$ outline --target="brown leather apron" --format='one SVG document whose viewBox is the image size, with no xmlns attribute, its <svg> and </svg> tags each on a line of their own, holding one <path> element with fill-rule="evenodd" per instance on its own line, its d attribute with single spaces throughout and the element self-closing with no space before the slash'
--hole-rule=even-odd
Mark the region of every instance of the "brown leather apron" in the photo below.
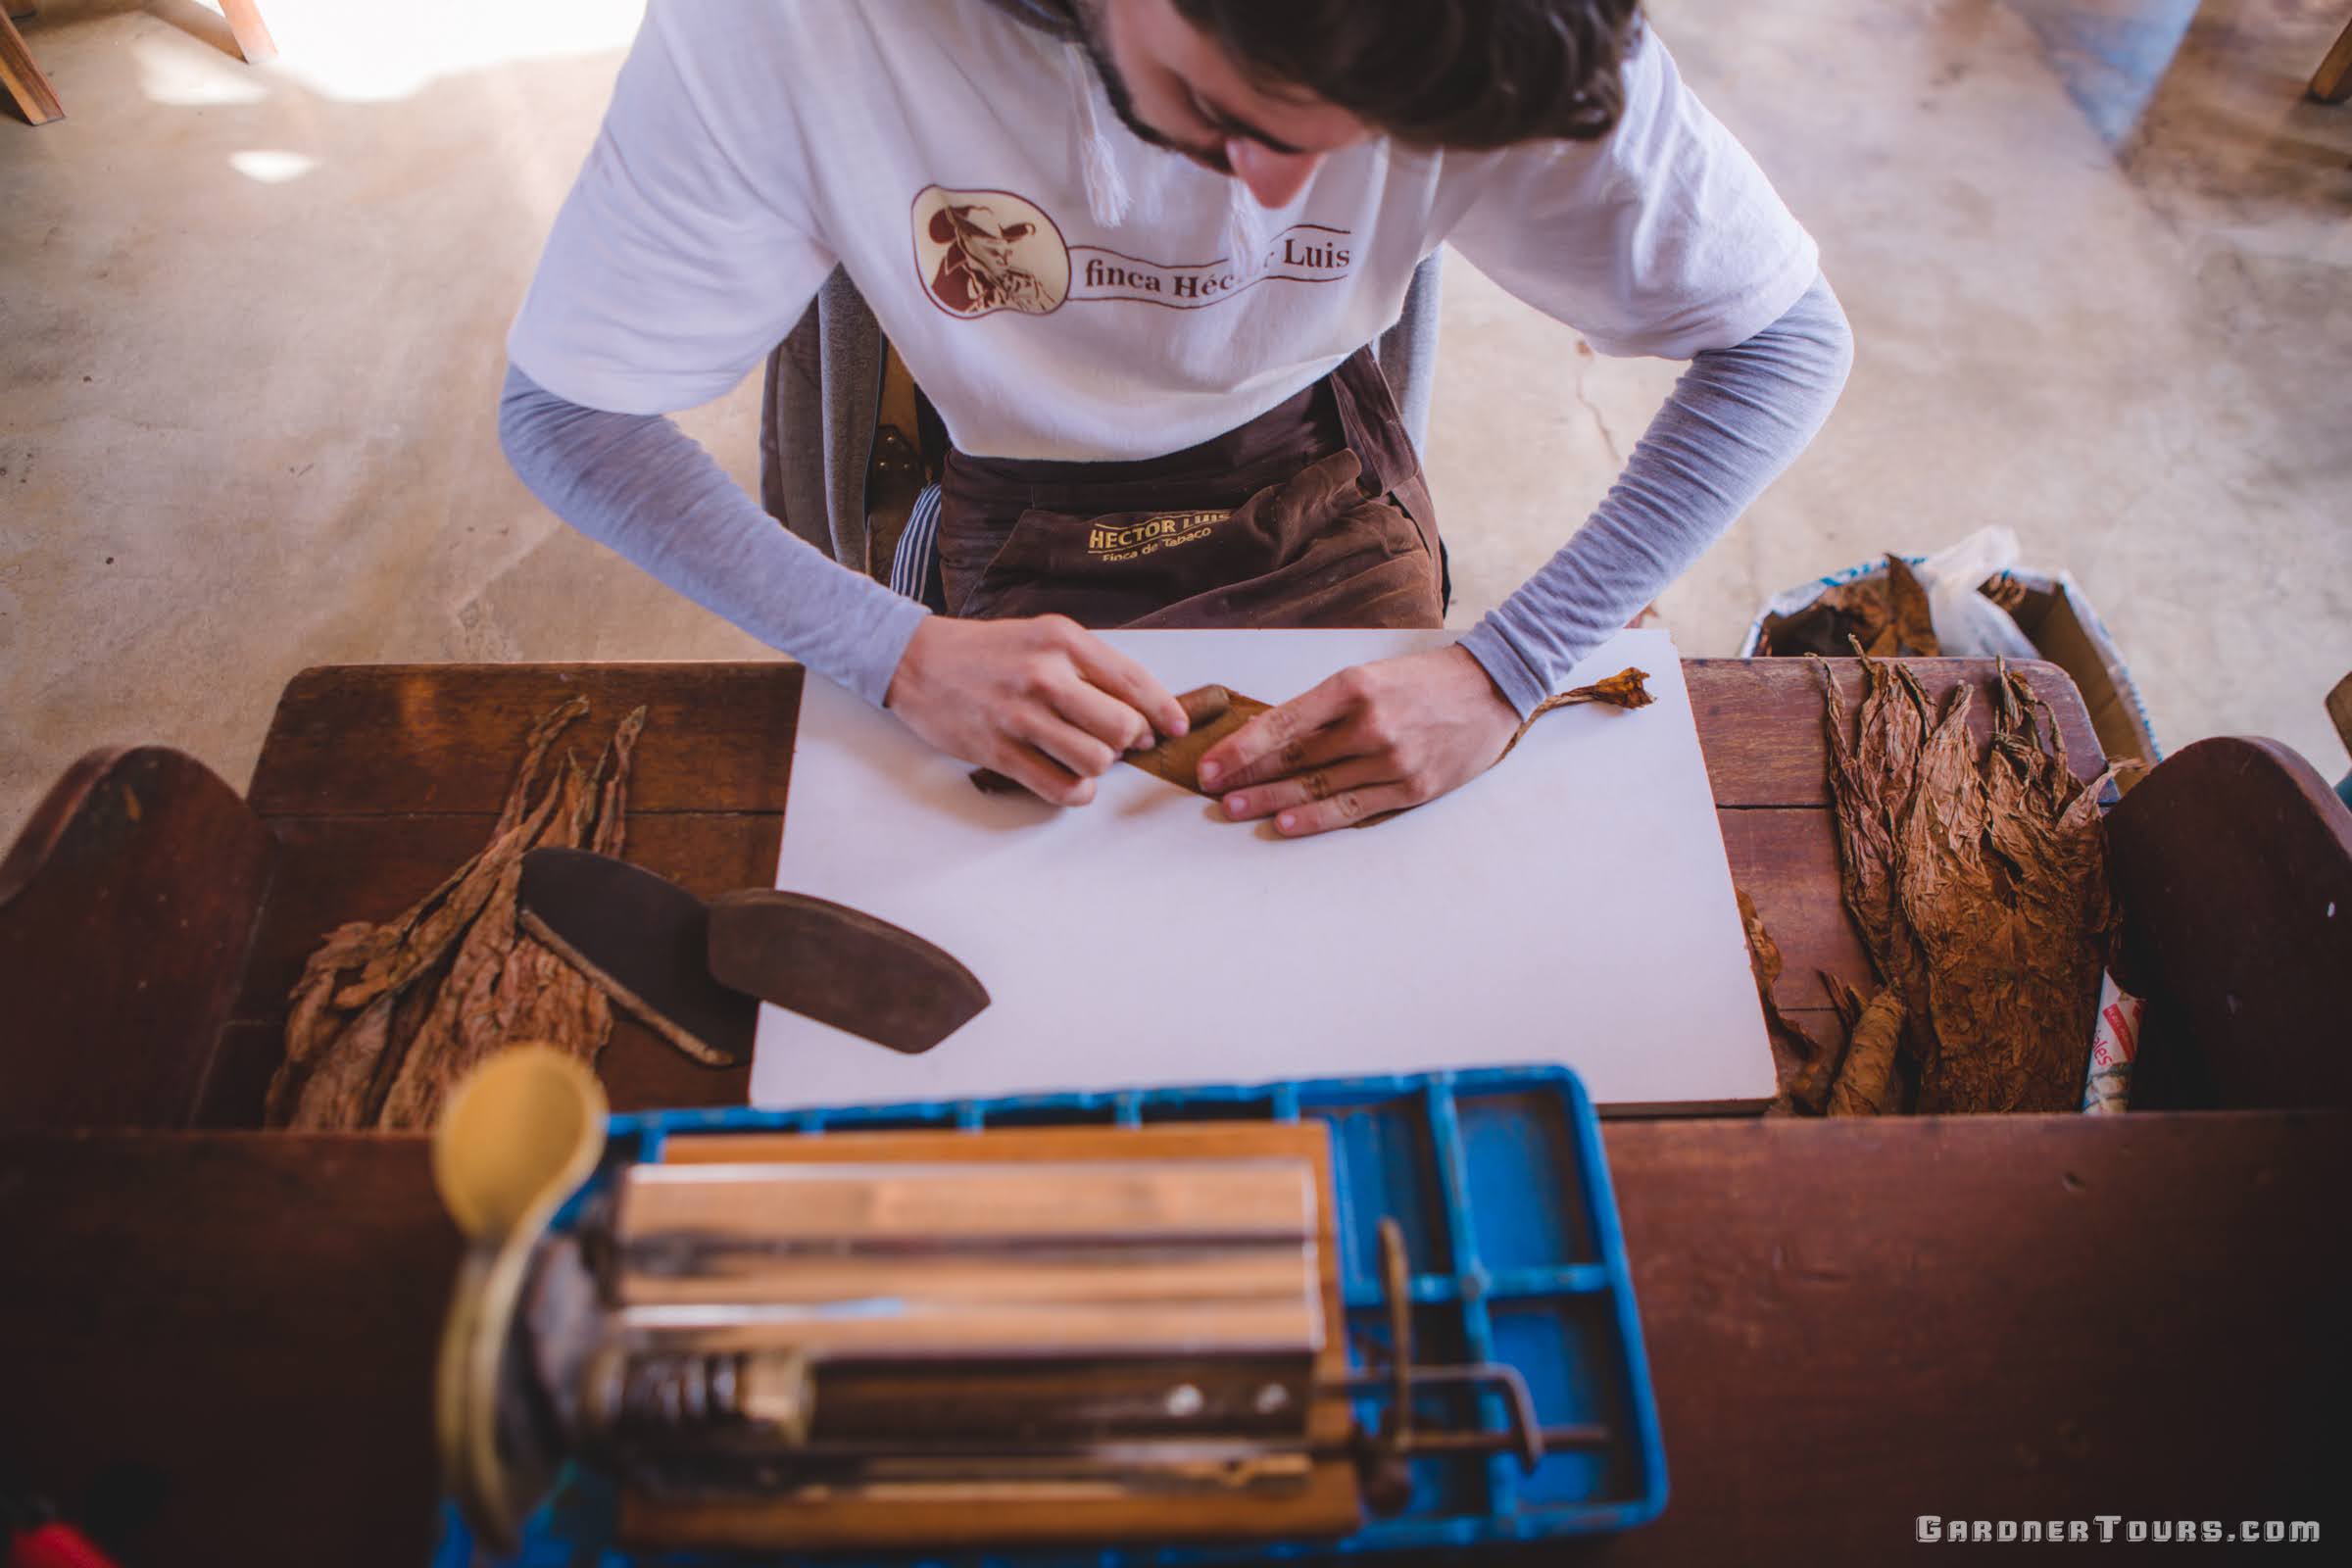
<svg viewBox="0 0 2352 1568">
<path fill-rule="evenodd" d="M 1413 447 L 1368 347 L 1321 381 L 1235 431 L 1167 457 L 1127 463 L 1070 463 L 984 459 L 950 450 L 945 464 L 938 546 L 949 613 L 968 618 L 1005 618 L 1058 612 L 1091 627 L 1437 627 L 1443 623 L 1442 571 L 1434 513 Z"/>
</svg>

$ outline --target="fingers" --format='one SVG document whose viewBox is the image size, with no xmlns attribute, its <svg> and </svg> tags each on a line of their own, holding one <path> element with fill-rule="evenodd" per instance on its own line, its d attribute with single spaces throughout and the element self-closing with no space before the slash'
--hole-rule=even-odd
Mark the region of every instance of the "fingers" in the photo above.
<svg viewBox="0 0 2352 1568">
<path fill-rule="evenodd" d="M 1182 706 L 1168 689 L 1138 662 L 1061 616 L 1043 617 L 1064 641 L 1064 646 L 1080 672 L 1092 684 L 1137 711 L 1158 736 L 1181 736 L 1190 728 Z M 1146 736 L 1141 744 L 1152 744 L 1153 736 Z"/>
<path fill-rule="evenodd" d="M 1117 754 L 1152 746 L 1156 740 L 1152 724 L 1134 708 L 1092 685 L 1076 683 L 1053 694 L 1051 701 L 1054 711 L 1066 722 L 1104 744 L 1109 753 Z"/>
<path fill-rule="evenodd" d="M 1384 813 L 1406 809 L 1421 803 L 1424 797 L 1404 783 L 1388 783 L 1341 790 L 1329 796 L 1280 812 L 1274 817 L 1275 830 L 1286 838 L 1298 838 L 1353 826 Z"/>
<path fill-rule="evenodd" d="M 1260 819 L 1288 809 L 1395 781 L 1392 769 L 1376 759 L 1353 757 L 1321 765 L 1313 765 L 1263 785 L 1225 794 L 1221 803 L 1228 817 L 1235 820 Z"/>
<path fill-rule="evenodd" d="M 1202 757 L 1198 770 L 1201 785 L 1226 790 L 1257 784 L 1339 759 L 1350 749 L 1345 741 L 1327 728 L 1353 710 L 1362 699 L 1362 679 L 1357 669 L 1340 671 L 1303 695 L 1252 718 Z"/>
<path fill-rule="evenodd" d="M 994 770 L 1050 804 L 1073 808 L 1090 804 L 1096 792 L 1095 779 L 1076 773 L 1037 747 L 1015 740 L 1007 740 L 991 764 Z"/>
<path fill-rule="evenodd" d="M 1189 729 L 1182 705 L 1143 667 L 1065 616 L 1048 615 L 1024 620 L 986 622 L 930 616 L 916 630 L 894 672 L 884 706 L 930 745 L 1011 779 L 1042 798 L 1063 805 L 1085 804 L 1096 794 L 1093 779 L 1108 770 L 1123 752 Z"/>
<path fill-rule="evenodd" d="M 1012 738 L 1031 747 L 1074 776 L 1091 784 L 1092 779 L 1105 773 L 1118 760 L 1118 752 L 1096 736 L 1050 713 L 1031 714 L 1019 722 Z"/>
</svg>

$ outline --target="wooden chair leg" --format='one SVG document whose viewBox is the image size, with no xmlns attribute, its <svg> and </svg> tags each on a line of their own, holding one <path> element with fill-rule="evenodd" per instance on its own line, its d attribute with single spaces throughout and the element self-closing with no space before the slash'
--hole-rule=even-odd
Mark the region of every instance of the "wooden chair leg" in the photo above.
<svg viewBox="0 0 2352 1568">
<path fill-rule="evenodd" d="M 220 0 L 243 58 L 250 64 L 261 64 L 275 59 L 277 48 L 259 12 L 257 0 Z"/>
<path fill-rule="evenodd" d="M 0 13 L 0 82 L 31 125 L 38 125 L 64 117 L 62 107 L 10 17 Z"/>
<path fill-rule="evenodd" d="M 2319 68 L 2310 84 L 2310 95 L 2324 102 L 2340 103 L 2352 97 L 2352 24 L 2348 24 Z"/>
</svg>

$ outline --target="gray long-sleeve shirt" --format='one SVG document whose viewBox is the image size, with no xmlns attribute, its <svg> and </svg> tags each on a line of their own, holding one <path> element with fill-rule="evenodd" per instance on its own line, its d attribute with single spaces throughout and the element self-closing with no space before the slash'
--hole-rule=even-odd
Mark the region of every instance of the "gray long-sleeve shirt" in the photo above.
<svg viewBox="0 0 2352 1568">
<path fill-rule="evenodd" d="M 1586 655 L 1692 564 L 1807 444 L 1833 408 L 1852 361 L 1851 330 L 1826 279 L 1821 279 L 1782 318 L 1741 344 L 1696 354 L 1595 513 L 1534 577 L 1462 638 L 1465 646 L 1523 716 Z M 555 514 L 710 610 L 879 706 L 909 640 L 928 610 L 834 561 L 779 525 L 668 417 L 599 412 L 565 401 L 511 368 L 501 398 L 500 434 L 514 469 Z"/>
</svg>

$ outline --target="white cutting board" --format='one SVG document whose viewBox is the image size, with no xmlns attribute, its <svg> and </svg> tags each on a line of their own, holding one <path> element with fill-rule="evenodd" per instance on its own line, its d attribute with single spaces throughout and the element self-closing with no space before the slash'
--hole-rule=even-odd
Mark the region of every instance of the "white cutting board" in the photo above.
<svg viewBox="0 0 2352 1568">
<path fill-rule="evenodd" d="M 985 797 L 968 782 L 969 764 L 932 751 L 892 717 L 812 674 L 802 705 L 775 886 L 850 904 L 941 945 L 981 978 L 993 1004 L 927 1054 L 903 1055 L 800 1016 L 761 1006 L 750 1095 L 754 1105 L 776 1108 L 1537 1063 L 1572 1065 L 1604 1108 L 1750 1109 L 1773 1098 L 1775 1073 L 1679 658 L 1665 632 L 1628 631 L 1587 658 L 1565 685 L 1582 684 L 1638 664 L 1656 702 L 1638 711 L 1584 705 L 1546 715 L 1503 764 L 1444 799 L 1368 829 L 1283 841 L 1262 823 L 1228 823 L 1214 805 L 1123 764 L 1110 770 L 1090 807 L 1059 810 L 1026 796 Z M 1278 704 L 1346 665 L 1451 642 L 1444 631 L 1147 631 L 1108 635 L 1175 692 L 1212 682 Z"/>
</svg>

